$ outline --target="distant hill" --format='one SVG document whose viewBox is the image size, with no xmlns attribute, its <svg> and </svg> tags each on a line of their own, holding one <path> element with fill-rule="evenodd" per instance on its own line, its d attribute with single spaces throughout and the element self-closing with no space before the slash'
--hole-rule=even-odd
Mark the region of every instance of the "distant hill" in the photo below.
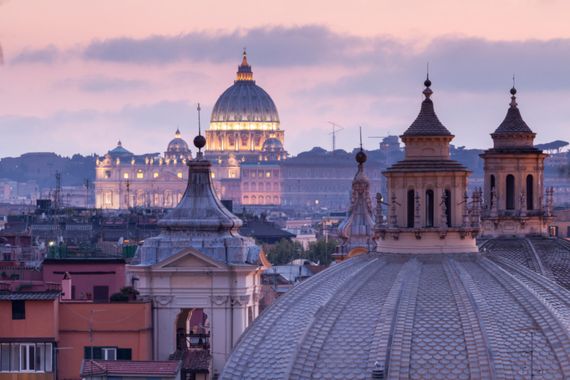
<svg viewBox="0 0 570 380">
<path fill-rule="evenodd" d="M 71 157 L 65 157 L 49 152 L 24 153 L 19 157 L 7 157 L 0 159 L 0 178 L 5 178 L 16 181 L 21 182 L 32 180 L 36 181 L 40 188 L 49 188 L 55 186 L 55 178 L 56 172 L 61 172 L 62 186 L 78 186 L 83 185 L 85 180 L 93 181 L 95 176 L 95 156 L 84 156 L 77 154 Z"/>
</svg>

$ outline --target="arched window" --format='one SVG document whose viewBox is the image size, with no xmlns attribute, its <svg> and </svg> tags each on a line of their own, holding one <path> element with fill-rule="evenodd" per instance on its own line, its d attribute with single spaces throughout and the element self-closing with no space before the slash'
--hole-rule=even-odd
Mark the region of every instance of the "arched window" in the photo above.
<svg viewBox="0 0 570 380">
<path fill-rule="evenodd" d="M 447 227 L 451 227 L 452 225 L 452 208 L 451 195 L 451 191 L 449 190 L 445 190 L 445 195 L 446 215 L 446 219 Z"/>
<path fill-rule="evenodd" d="M 527 175 L 526 180 L 526 206 L 527 210 L 532 210 L 534 209 L 533 198 L 533 176 L 531 175 Z"/>
<path fill-rule="evenodd" d="M 506 178 L 506 209 L 509 210 L 514 210 L 515 208 L 515 180 L 514 176 L 509 174 Z"/>
<path fill-rule="evenodd" d="M 426 216 L 426 227 L 433 227 L 434 225 L 434 194 L 433 190 L 429 189 L 428 191 L 427 189 L 425 196 L 426 208 L 425 212 Z"/>
<path fill-rule="evenodd" d="M 415 215 L 414 211 L 415 205 L 415 193 L 413 189 L 409 189 L 407 195 L 407 227 L 409 228 L 413 228 L 414 226 L 414 219 Z"/>
<path fill-rule="evenodd" d="M 489 196 L 488 198 L 491 209 L 494 205 L 493 204 L 494 199 L 493 201 L 492 193 L 494 188 L 496 192 L 496 187 L 495 176 L 491 174 L 490 179 Z"/>
</svg>

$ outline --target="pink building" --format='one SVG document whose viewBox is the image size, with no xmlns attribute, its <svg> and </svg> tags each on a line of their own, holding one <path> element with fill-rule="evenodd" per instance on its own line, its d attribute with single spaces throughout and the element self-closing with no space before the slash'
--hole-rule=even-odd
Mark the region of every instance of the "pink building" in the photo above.
<svg viewBox="0 0 570 380">
<path fill-rule="evenodd" d="M 125 286 L 125 263 L 124 259 L 118 258 L 66 258 L 62 259 L 44 259 L 42 270 L 44 281 L 49 282 L 61 283 L 66 272 L 71 283 L 70 290 L 66 290 L 72 294 L 64 294 L 63 299 L 76 300 L 92 300 L 96 302 L 108 302 L 111 295 L 120 291 L 121 288 Z"/>
</svg>

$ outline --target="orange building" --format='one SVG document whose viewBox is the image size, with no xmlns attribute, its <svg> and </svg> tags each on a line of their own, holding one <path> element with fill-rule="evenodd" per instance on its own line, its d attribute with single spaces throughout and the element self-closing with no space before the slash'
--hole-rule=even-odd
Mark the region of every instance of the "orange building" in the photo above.
<svg viewBox="0 0 570 380">
<path fill-rule="evenodd" d="M 55 378 L 54 374 L 56 367 L 55 355 L 57 342 L 59 338 L 59 304 L 58 300 L 61 289 L 58 284 L 49 284 L 41 282 L 2 282 L 0 286 L 0 380 L 50 380 Z"/>
<path fill-rule="evenodd" d="M 84 359 L 111 360 L 135 360 L 146 361 L 152 359 L 152 323 L 150 302 L 96 303 L 89 301 L 60 301 L 61 288 L 59 284 L 40 282 L 0 282 L 0 380 L 33 380 L 80 379 L 81 364 Z"/>
</svg>

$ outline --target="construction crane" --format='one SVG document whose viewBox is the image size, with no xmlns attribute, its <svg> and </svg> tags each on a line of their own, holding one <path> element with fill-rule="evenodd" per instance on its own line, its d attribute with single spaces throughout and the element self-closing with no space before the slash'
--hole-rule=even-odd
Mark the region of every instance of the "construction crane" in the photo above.
<svg viewBox="0 0 570 380">
<path fill-rule="evenodd" d="M 332 153 L 333 151 L 333 154 L 336 149 L 336 133 L 344 129 L 342 126 L 334 122 L 329 121 L 328 123 L 331 124 L 332 128 L 332 132 L 328 134 L 331 135 L 332 135 Z"/>
</svg>

